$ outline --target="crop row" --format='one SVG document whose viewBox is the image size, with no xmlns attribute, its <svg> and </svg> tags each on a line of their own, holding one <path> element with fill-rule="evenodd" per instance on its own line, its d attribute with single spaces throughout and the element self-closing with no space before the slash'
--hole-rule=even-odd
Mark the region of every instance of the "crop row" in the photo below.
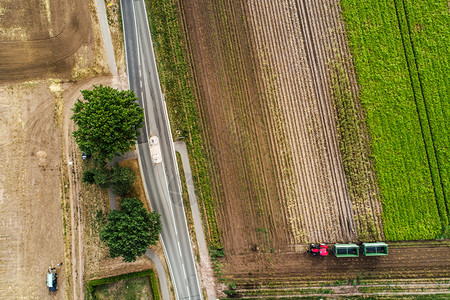
<svg viewBox="0 0 450 300">
<path fill-rule="evenodd" d="M 353 1 L 343 0 L 341 3 L 348 28 L 349 42 L 353 52 L 355 66 L 361 88 L 360 97 L 367 114 L 367 122 L 372 139 L 375 167 L 380 188 L 384 212 L 385 235 L 388 240 L 435 238 L 448 221 L 440 179 L 440 168 L 445 167 L 437 163 L 434 149 L 438 138 L 430 132 L 430 128 L 446 126 L 427 117 L 429 111 L 440 108 L 425 100 L 420 88 L 426 82 L 420 80 L 422 73 L 415 68 L 416 61 L 409 36 L 406 12 L 397 2 L 389 1 L 363 1 L 355 5 Z M 427 13 L 422 10 L 415 13 Z"/>
<path fill-rule="evenodd" d="M 436 179 L 436 185 L 440 182 L 443 199 L 439 206 L 441 210 L 444 226 L 446 221 L 443 212 L 449 215 L 450 193 L 450 180 L 449 176 L 450 166 L 449 133 L 450 127 L 449 75 L 450 69 L 449 57 L 450 45 L 450 37 L 448 33 L 449 23 L 447 1 L 425 1 L 397 0 L 399 9 L 403 4 L 403 11 L 409 36 L 419 83 L 419 87 L 423 98 L 426 118 L 429 123 L 429 128 L 433 144 L 431 149 L 437 162 Z"/>
<path fill-rule="evenodd" d="M 148 13 L 150 27 L 153 39 L 160 79 L 167 106 L 174 138 L 185 138 L 190 158 L 193 165 L 193 178 L 196 188 L 197 196 L 201 203 L 208 226 L 207 231 L 210 245 L 215 248 L 222 248 L 219 232 L 215 216 L 213 199 L 211 193 L 211 184 L 208 169 L 208 161 L 205 155 L 204 144 L 202 138 L 202 131 L 196 105 L 195 97 L 190 85 L 192 72 L 186 56 L 187 51 L 179 21 L 177 5 L 175 1 L 151 0 L 145 0 Z"/>
<path fill-rule="evenodd" d="M 417 47 L 413 41 L 414 34 L 411 33 L 409 18 L 411 14 L 407 13 L 407 7 L 404 0 L 395 0 L 396 12 L 403 44 L 406 59 L 416 106 L 423 138 L 432 181 L 437 204 L 441 219 L 444 226 L 448 225 L 447 211 L 441 178 L 441 172 L 439 168 L 435 144 L 439 142 L 435 137 L 430 125 L 435 124 L 434 119 L 430 119 L 430 112 L 436 108 L 440 109 L 439 101 L 435 106 L 432 102 L 427 101 L 428 97 L 425 96 L 425 90 L 428 86 L 422 83 L 424 76 L 420 74 L 418 67 L 418 62 L 415 55 Z M 416 14 L 421 12 L 420 10 L 415 12 Z M 441 122 L 440 126 L 444 125 Z M 443 129 L 445 132 L 445 125 Z"/>
</svg>

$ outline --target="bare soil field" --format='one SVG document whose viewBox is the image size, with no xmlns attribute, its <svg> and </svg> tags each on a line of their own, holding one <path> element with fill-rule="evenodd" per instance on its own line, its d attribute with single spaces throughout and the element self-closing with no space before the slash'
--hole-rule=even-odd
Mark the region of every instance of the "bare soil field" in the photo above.
<svg viewBox="0 0 450 300">
<path fill-rule="evenodd" d="M 225 278 L 230 282 L 234 282 L 244 295 L 246 290 L 271 289 L 275 291 L 289 288 L 318 286 L 318 282 L 338 282 L 342 280 L 349 283 L 353 281 L 353 286 L 371 284 L 397 284 L 402 283 L 412 285 L 429 281 L 436 283 L 443 282 L 449 283 L 450 271 L 450 250 L 448 241 L 414 241 L 390 243 L 389 255 L 384 257 L 337 258 L 332 255 L 323 259 L 311 256 L 304 252 L 276 254 L 266 253 L 254 253 L 243 255 L 237 255 L 228 257 L 223 260 Z M 441 291 L 448 291 L 448 285 L 430 287 Z M 274 295 L 281 295 L 283 292 L 274 292 Z M 295 291 L 289 294 L 295 296 Z M 353 291 L 346 291 L 347 295 Z"/>
<path fill-rule="evenodd" d="M 357 96 L 357 87 L 345 40 L 344 29 L 337 0 L 319 2 L 297 1 L 242 1 L 238 2 L 216 1 L 181 1 L 191 58 L 196 80 L 196 90 L 210 157 L 216 164 L 213 173 L 219 226 L 222 231 L 226 254 L 240 254 L 255 250 L 278 252 L 293 251 L 296 245 L 308 242 L 345 242 L 358 240 L 359 233 L 370 228 L 369 238 L 382 239 L 381 207 L 376 195 L 376 187 L 369 185 L 365 186 L 365 198 L 357 199 L 349 195 L 339 146 L 333 92 L 334 65 L 339 63 L 348 79 L 347 89 Z M 374 176 L 369 168 L 362 176 Z"/>
<path fill-rule="evenodd" d="M 236 282 L 239 288 L 258 288 L 278 283 L 282 287 L 294 286 L 300 282 L 357 278 L 448 278 L 450 269 L 449 246 L 446 242 L 393 243 L 388 257 L 379 258 L 337 259 L 333 255 L 323 260 L 312 258 L 305 253 L 306 243 L 313 242 L 331 243 L 364 240 L 383 240 L 382 212 L 370 159 L 369 138 L 363 125 L 357 129 L 361 134 L 353 154 L 360 163 L 357 176 L 350 181 L 359 187 L 349 186 L 344 169 L 345 164 L 341 149 L 352 146 L 341 142 L 337 121 L 339 113 L 336 103 L 339 94 L 346 93 L 353 99 L 358 99 L 358 87 L 345 36 L 345 30 L 338 1 L 225 1 L 210 1 L 179 1 L 194 78 L 195 92 L 202 121 L 207 154 L 213 163 L 211 173 L 216 209 L 216 214 L 225 254 L 218 265 L 220 276 L 228 282 Z M 355 115 L 363 118 L 363 112 L 359 110 Z"/>
<path fill-rule="evenodd" d="M 62 180 L 61 173 L 61 141 L 56 112 L 56 99 L 49 86 L 56 88 L 53 84 L 43 81 L 0 86 L 0 150 L 2 158 L 0 164 L 0 298 L 5 299 L 27 298 L 32 299 L 43 299 L 49 294 L 45 283 L 47 268 L 64 261 L 64 247 L 60 189 Z M 65 270 L 58 267 L 60 290 L 65 290 Z M 62 298 L 63 294 L 59 293 L 57 298 Z"/>
<path fill-rule="evenodd" d="M 90 262 L 93 255 L 107 256 L 105 250 L 99 252 L 96 247 L 103 247 L 97 242 L 95 248 L 90 239 L 84 240 L 82 235 L 96 230 L 80 204 L 85 194 L 79 194 L 79 170 L 67 172 L 70 167 L 80 163 L 79 151 L 73 143 L 66 143 L 63 134 L 69 134 L 70 109 L 82 88 L 90 88 L 94 84 L 112 84 L 112 78 L 102 77 L 76 83 L 80 79 L 106 73 L 107 69 L 94 1 L 48 1 L 2 1 L 0 8 L 0 149 L 2 156 L 0 163 L 0 256 L 0 298 L 7 299 L 83 298 L 84 280 L 96 276 L 106 276 L 152 266 L 147 260 L 143 259 L 135 264 L 127 265 L 118 260 L 104 259 L 97 264 Z M 58 282 L 59 290 L 54 296 L 49 294 L 45 282 L 47 268 L 61 263 Z M 97 195 L 91 195 L 92 200 L 97 200 Z M 86 251 L 93 251 L 92 255 L 86 255 Z M 122 60 L 121 69 L 125 69 Z M 87 278 L 83 270 L 87 270 Z"/>
<path fill-rule="evenodd" d="M 0 81 L 20 81 L 51 76 L 63 79 L 69 79 L 76 59 L 74 55 L 77 51 L 90 51 L 90 47 L 81 47 L 93 42 L 91 19 L 89 8 L 89 1 L 58 1 L 54 0 L 38 1 L 29 1 L 23 0 L 17 1 L 7 0 L 0 3 L 0 41 L 1 45 L 0 58 Z M 92 59 L 87 55 L 84 60 L 91 63 Z"/>
<path fill-rule="evenodd" d="M 224 272 L 234 280 L 251 283 L 252 279 L 270 282 L 270 278 L 287 282 L 315 280 L 333 280 L 353 278 L 367 279 L 430 278 L 448 278 L 450 274 L 450 250 L 448 241 L 416 241 L 412 242 L 390 242 L 389 255 L 382 257 L 365 257 L 361 255 L 359 258 L 337 258 L 332 254 L 325 258 L 314 257 L 304 251 L 306 244 L 302 251 L 282 254 L 260 253 L 255 253 L 227 258 L 223 259 L 225 263 Z"/>
</svg>

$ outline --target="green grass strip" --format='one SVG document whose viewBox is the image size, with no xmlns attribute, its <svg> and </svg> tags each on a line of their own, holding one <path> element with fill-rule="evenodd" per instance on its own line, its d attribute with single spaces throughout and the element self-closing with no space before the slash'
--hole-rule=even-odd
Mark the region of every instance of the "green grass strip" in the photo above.
<svg viewBox="0 0 450 300">
<path fill-rule="evenodd" d="M 96 286 L 98 286 L 112 283 L 123 280 L 135 278 L 148 276 L 150 279 L 153 295 L 153 299 L 159 300 L 160 298 L 156 276 L 152 268 L 148 270 L 138 272 L 123 274 L 116 276 L 97 279 L 92 280 L 88 282 L 88 290 L 91 294 L 93 292 Z"/>
<path fill-rule="evenodd" d="M 440 217 L 442 223 L 442 227 L 448 226 L 448 211 L 446 207 L 445 198 L 443 191 L 443 184 L 441 180 L 441 173 L 438 163 L 435 142 L 432 134 L 430 117 L 428 113 L 432 107 L 432 103 L 427 103 L 424 93 L 424 86 L 419 73 L 417 61 L 415 57 L 415 49 L 412 36 L 410 29 L 410 25 L 404 4 L 404 0 L 394 0 L 399 27 L 403 43 L 404 50 L 410 77 L 411 84 L 419 118 L 419 122 L 422 133 L 422 137 L 424 141 L 428 164 L 429 164 L 432 183 Z"/>
<path fill-rule="evenodd" d="M 210 164 L 208 159 L 202 134 L 204 130 L 197 109 L 197 102 L 193 93 L 192 69 L 186 56 L 188 52 L 184 40 L 184 36 L 180 24 L 180 12 L 175 0 L 145 0 L 149 18 L 150 29 L 152 34 L 160 80 L 166 101 L 174 139 L 185 138 L 193 171 L 193 178 L 196 188 L 197 198 L 201 206 L 203 215 L 208 227 L 206 231 L 211 248 L 222 249 L 219 230 L 215 214 L 215 203 L 211 193 Z"/>
<path fill-rule="evenodd" d="M 366 119 L 372 142 L 375 167 L 383 205 L 383 217 L 386 240 L 433 239 L 441 232 L 442 226 L 438 209 L 433 182 L 427 155 L 427 146 L 425 145 L 413 89 L 404 46 L 396 12 L 395 3 L 391 0 L 374 0 L 364 1 L 340 0 L 345 20 L 347 24 L 349 44 L 353 53 L 354 62 L 360 86 L 360 100 L 367 114 Z"/>
<path fill-rule="evenodd" d="M 416 67 L 427 118 L 433 143 L 433 150 L 436 158 L 438 171 L 436 175 L 441 184 L 444 200 L 444 205 L 447 216 L 447 226 L 450 203 L 450 147 L 450 77 L 450 36 L 448 32 L 450 25 L 450 17 L 447 1 L 430 1 L 396 0 L 401 3 L 403 9 Z"/>
</svg>

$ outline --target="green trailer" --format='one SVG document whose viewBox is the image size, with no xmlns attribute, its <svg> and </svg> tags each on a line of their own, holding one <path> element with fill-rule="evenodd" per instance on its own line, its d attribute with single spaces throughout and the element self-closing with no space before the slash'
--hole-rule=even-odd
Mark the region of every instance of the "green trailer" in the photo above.
<svg viewBox="0 0 450 300">
<path fill-rule="evenodd" d="M 336 257 L 359 257 L 359 246 L 355 244 L 335 244 L 333 248 L 333 251 Z"/>
<path fill-rule="evenodd" d="M 375 243 L 363 243 L 362 245 L 362 249 L 365 256 L 379 256 L 388 255 L 388 244 L 381 242 L 377 242 Z"/>
</svg>

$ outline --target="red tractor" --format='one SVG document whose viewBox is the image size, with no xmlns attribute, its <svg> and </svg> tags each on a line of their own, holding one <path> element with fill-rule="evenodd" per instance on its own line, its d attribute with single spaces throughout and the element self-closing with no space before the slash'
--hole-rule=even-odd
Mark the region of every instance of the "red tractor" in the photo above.
<svg viewBox="0 0 450 300">
<path fill-rule="evenodd" d="M 307 248 L 307 252 L 312 254 L 313 256 L 317 256 L 323 257 L 328 256 L 328 247 L 327 245 L 322 243 L 323 244 L 310 244 L 310 246 L 308 250 Z"/>
</svg>

